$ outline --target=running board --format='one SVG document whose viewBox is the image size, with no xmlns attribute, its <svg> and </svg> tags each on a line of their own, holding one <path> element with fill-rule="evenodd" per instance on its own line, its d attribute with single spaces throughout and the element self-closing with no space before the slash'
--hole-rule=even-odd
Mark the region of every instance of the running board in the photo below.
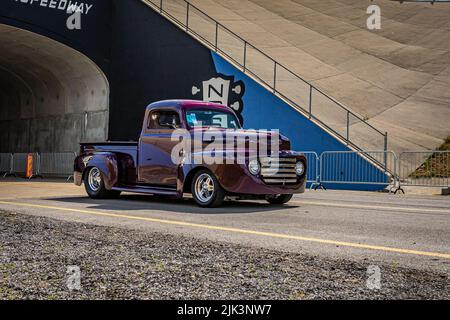
<svg viewBox="0 0 450 320">
<path fill-rule="evenodd" d="M 165 188 L 151 187 L 147 187 L 140 186 L 138 187 L 113 187 L 112 190 L 118 191 L 135 193 L 150 194 L 159 195 L 172 196 L 179 197 L 179 194 L 176 189 Z"/>
</svg>

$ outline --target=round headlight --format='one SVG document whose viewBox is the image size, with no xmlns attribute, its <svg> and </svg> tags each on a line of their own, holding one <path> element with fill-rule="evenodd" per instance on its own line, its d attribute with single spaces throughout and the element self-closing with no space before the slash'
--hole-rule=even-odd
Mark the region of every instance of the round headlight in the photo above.
<svg viewBox="0 0 450 320">
<path fill-rule="evenodd" d="M 296 168 L 296 173 L 298 176 L 302 176 L 303 175 L 305 171 L 305 167 L 303 162 L 302 161 L 298 161 L 296 164 L 295 170 Z"/>
<path fill-rule="evenodd" d="M 254 159 L 254 160 L 249 161 L 248 168 L 249 170 L 252 175 L 257 175 L 260 171 L 260 165 L 258 161 L 259 160 Z"/>
</svg>

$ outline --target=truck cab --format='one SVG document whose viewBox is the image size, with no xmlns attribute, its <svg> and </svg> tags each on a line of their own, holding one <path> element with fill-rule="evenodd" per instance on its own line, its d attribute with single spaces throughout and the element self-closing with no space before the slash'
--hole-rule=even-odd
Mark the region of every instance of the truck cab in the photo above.
<svg viewBox="0 0 450 320">
<path fill-rule="evenodd" d="M 285 137 L 266 131 L 244 130 L 232 108 L 218 104 L 189 100 L 167 100 L 150 104 L 146 109 L 141 132 L 138 142 L 116 142 L 80 143 L 80 155 L 75 159 L 74 170 L 75 184 L 80 185 L 84 183 L 88 195 L 92 198 L 118 197 L 121 192 L 131 192 L 153 194 L 179 198 L 191 193 L 196 203 L 203 207 L 216 207 L 221 205 L 225 198 L 244 199 L 262 199 L 274 204 L 288 203 L 294 193 L 303 193 L 305 188 L 307 163 L 304 155 L 290 150 L 290 141 Z"/>
</svg>

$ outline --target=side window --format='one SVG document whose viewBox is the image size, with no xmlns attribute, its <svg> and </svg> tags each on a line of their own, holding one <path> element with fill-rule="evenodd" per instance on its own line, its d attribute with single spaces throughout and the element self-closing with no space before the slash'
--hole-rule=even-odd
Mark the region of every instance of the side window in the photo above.
<svg viewBox="0 0 450 320">
<path fill-rule="evenodd" d="M 179 128 L 181 127 L 181 123 L 180 118 L 178 113 L 173 111 L 153 111 L 150 115 L 149 119 L 148 128 L 151 129 L 174 129 Z"/>
</svg>

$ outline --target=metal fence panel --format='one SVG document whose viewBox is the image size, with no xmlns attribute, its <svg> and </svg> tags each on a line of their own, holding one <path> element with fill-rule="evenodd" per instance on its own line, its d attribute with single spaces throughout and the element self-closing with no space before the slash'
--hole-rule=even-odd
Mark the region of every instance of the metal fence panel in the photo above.
<svg viewBox="0 0 450 320">
<path fill-rule="evenodd" d="M 0 174 L 4 174 L 6 175 L 11 173 L 12 169 L 12 154 L 10 153 L 0 153 Z"/>
<path fill-rule="evenodd" d="M 33 154 L 33 164 L 32 177 L 38 175 L 39 167 L 39 154 L 37 153 L 13 153 L 12 156 L 12 167 L 11 174 L 25 176 L 27 172 L 27 159 L 29 154 Z"/>
<path fill-rule="evenodd" d="M 26 162 L 28 154 L 29 153 L 14 153 L 13 156 L 13 162 L 12 169 L 12 173 L 17 174 L 25 174 L 26 170 Z"/>
<path fill-rule="evenodd" d="M 387 185 L 392 184 L 394 187 L 396 183 L 396 170 L 397 158 L 394 152 L 390 151 L 332 151 L 322 153 L 320 157 L 320 173 L 319 175 L 321 183 L 354 184 Z"/>
<path fill-rule="evenodd" d="M 39 171 L 40 175 L 46 176 L 65 177 L 69 177 L 73 175 L 73 166 L 76 153 L 40 153 L 40 166 Z"/>
<path fill-rule="evenodd" d="M 406 152 L 402 152 L 399 157 L 399 182 L 400 186 L 413 186 L 436 187 L 450 187 L 450 151 L 408 151 Z"/>
</svg>

